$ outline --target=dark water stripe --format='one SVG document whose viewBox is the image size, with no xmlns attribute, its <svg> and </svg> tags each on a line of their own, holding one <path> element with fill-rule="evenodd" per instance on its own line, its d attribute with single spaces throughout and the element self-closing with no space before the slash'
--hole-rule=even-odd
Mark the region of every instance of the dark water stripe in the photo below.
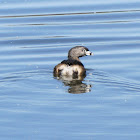
<svg viewBox="0 0 140 140">
<path fill-rule="evenodd" d="M 121 37 L 117 36 L 118 37 L 73 37 L 57 38 L 35 39 L 29 39 L 15 40 L 11 39 L 3 41 L 4 40 L 0 41 L 2 46 L 7 46 L 7 45 L 11 46 L 12 45 L 16 46 L 21 45 L 23 46 L 23 44 L 26 45 L 33 44 L 31 45 L 36 44 L 38 43 L 39 45 L 41 41 L 42 44 L 57 44 L 61 43 L 62 44 L 68 42 L 66 43 L 70 42 L 68 43 L 75 43 L 73 42 L 78 43 L 76 42 L 80 43 L 93 42 L 125 42 L 127 43 L 132 41 L 133 43 L 133 41 L 138 42 L 140 41 L 140 36 L 131 36 L 127 37 L 129 36 L 124 37 L 126 36 Z"/>
<path fill-rule="evenodd" d="M 123 11 L 103 11 L 99 12 L 101 11 L 97 12 L 99 11 L 93 12 L 89 12 L 83 13 L 85 12 L 77 13 L 67 13 L 53 14 L 47 14 L 33 15 L 18 15 L 14 16 L 16 15 L 10 16 L 0 16 L 0 18 L 9 18 L 24 17 L 33 17 L 48 16 L 61 16 L 76 15 L 88 15 L 93 14 L 91 15 L 96 14 L 101 14 L 116 13 L 130 13 L 128 12 L 133 13 L 133 11 L 136 15 L 136 12 L 140 12 L 140 10 L 125 10 Z"/>
</svg>

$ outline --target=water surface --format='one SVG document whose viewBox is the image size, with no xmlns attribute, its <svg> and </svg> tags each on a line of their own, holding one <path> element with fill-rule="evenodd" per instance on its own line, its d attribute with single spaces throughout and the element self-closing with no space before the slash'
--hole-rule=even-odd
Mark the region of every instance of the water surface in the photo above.
<svg viewBox="0 0 140 140">
<path fill-rule="evenodd" d="M 108 1 L 99 0 L 91 1 L 76 1 L 72 0 L 67 2 L 63 0 L 59 1 L 53 0 L 49 1 L 29 0 L 22 1 L 14 0 L 1 0 L 0 17 L 0 63 L 1 67 L 0 72 L 0 132 L 1 130 L 0 138 L 3 140 L 35 139 L 48 140 L 56 139 L 85 140 L 103 140 L 108 139 L 119 140 L 140 139 L 140 112 L 139 108 L 140 92 L 140 37 L 140 3 L 138 0 Z M 66 59 L 68 50 L 77 45 L 84 45 L 90 49 L 95 55 L 81 58 L 82 63 L 84 64 L 87 70 L 87 76 L 82 80 L 71 84 L 66 81 L 58 79 L 53 76 L 53 69 L 55 65 Z"/>
</svg>

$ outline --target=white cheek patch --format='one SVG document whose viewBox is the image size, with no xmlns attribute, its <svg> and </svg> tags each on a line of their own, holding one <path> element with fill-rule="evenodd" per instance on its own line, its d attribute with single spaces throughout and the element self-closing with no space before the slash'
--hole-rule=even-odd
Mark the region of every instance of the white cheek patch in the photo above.
<svg viewBox="0 0 140 140">
<path fill-rule="evenodd" d="M 89 51 L 86 51 L 86 55 L 93 55 L 93 53 Z"/>
</svg>

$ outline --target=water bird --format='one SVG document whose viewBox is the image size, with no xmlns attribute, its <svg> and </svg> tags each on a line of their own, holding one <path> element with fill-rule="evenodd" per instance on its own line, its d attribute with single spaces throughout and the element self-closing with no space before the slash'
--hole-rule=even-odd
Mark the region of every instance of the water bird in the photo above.
<svg viewBox="0 0 140 140">
<path fill-rule="evenodd" d="M 86 70 L 80 60 L 79 57 L 81 57 L 89 55 L 93 55 L 93 53 L 89 51 L 89 49 L 87 47 L 83 46 L 78 46 L 71 48 L 68 53 L 68 59 L 66 60 L 64 60 L 60 63 L 54 67 L 54 71 L 53 72 L 55 77 L 66 76 L 72 76 L 73 78 L 75 77 L 82 76 L 86 75 Z"/>
</svg>

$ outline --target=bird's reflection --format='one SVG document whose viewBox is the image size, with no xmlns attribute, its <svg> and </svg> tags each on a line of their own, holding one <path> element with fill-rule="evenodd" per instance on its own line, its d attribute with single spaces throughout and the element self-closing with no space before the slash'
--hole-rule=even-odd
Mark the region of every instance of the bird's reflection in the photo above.
<svg viewBox="0 0 140 140">
<path fill-rule="evenodd" d="M 61 80 L 64 84 L 65 86 L 69 86 L 68 91 L 70 93 L 77 94 L 82 93 L 86 93 L 91 91 L 91 89 L 92 85 L 88 84 L 86 84 L 82 82 L 86 76 L 87 75 L 83 76 L 72 76 L 74 77 L 70 76 L 64 75 L 66 76 L 62 75 L 64 76 L 59 76 L 59 77 L 55 75 L 53 76 L 59 80 Z"/>
</svg>

